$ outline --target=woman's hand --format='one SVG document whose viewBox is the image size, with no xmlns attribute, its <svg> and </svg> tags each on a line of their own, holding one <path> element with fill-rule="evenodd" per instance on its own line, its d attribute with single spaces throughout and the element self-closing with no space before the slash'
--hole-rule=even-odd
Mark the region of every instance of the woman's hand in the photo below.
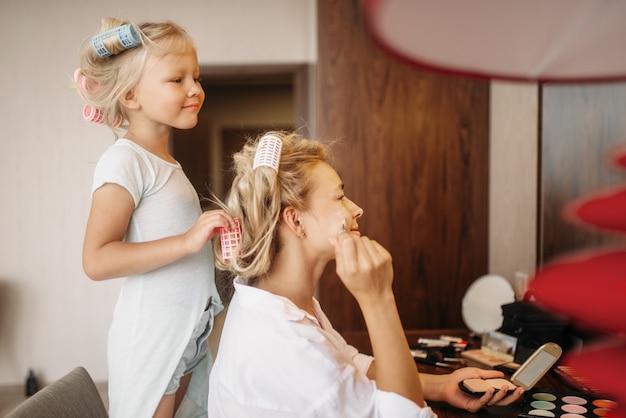
<svg viewBox="0 0 626 418">
<path fill-rule="evenodd" d="M 444 375 L 431 375 L 421 374 L 425 397 L 427 400 L 442 401 L 458 408 L 464 409 L 471 412 L 475 412 L 486 406 L 505 406 L 520 400 L 524 392 L 523 388 L 517 388 L 514 392 L 510 393 L 506 387 L 496 392 L 492 387 L 482 397 L 476 397 L 468 395 L 459 388 L 459 382 L 467 379 L 478 378 L 484 379 L 493 378 L 502 378 L 504 374 L 495 370 L 487 370 L 471 367 L 464 367 L 457 370 L 450 374 Z"/>
<path fill-rule="evenodd" d="M 330 241 L 335 246 L 336 270 L 338 275 L 346 287 L 360 303 L 374 302 L 379 304 L 381 296 L 391 294 L 391 286 L 393 278 L 392 258 L 388 251 L 377 242 L 365 237 L 341 231 L 337 237 L 331 237 Z"/>
</svg>

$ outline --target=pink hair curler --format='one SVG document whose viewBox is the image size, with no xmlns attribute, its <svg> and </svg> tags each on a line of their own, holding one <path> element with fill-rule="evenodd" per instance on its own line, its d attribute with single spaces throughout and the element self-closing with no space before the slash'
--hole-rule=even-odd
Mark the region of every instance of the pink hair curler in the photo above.
<svg viewBox="0 0 626 418">
<path fill-rule="evenodd" d="M 125 50 L 136 47 L 141 44 L 141 39 L 133 24 L 127 24 L 111 29 L 92 37 L 92 46 L 94 50 L 102 59 L 116 54 L 107 48 L 104 43 L 105 39 L 116 36 L 121 47 Z"/>
<path fill-rule="evenodd" d="M 94 94 L 98 92 L 100 88 L 100 84 L 97 82 L 81 74 L 81 69 L 80 67 L 75 70 L 74 75 L 74 80 L 78 83 L 82 90 L 89 94 Z"/>
<path fill-rule="evenodd" d="M 83 116 L 85 120 L 96 123 L 103 124 L 104 122 L 104 114 L 101 110 L 94 107 L 88 104 L 83 107 Z"/>
<path fill-rule="evenodd" d="M 103 124 L 105 123 L 105 119 L 104 114 L 101 110 L 90 105 L 86 104 L 83 108 L 83 116 L 85 120 L 96 123 Z M 121 114 L 118 114 L 115 119 L 113 126 L 117 128 L 122 124 L 123 118 Z"/>
<path fill-rule="evenodd" d="M 260 140 L 255 156 L 253 166 L 253 170 L 261 166 L 266 166 L 272 168 L 277 172 L 279 167 L 280 159 L 282 148 L 282 141 L 277 136 L 271 135 L 264 135 Z"/>
<path fill-rule="evenodd" d="M 237 256 L 233 253 L 241 242 L 241 230 L 240 223 L 238 218 L 234 218 L 235 224 L 237 226 L 233 229 L 220 228 L 220 235 L 222 255 L 223 259 L 227 260 Z"/>
</svg>

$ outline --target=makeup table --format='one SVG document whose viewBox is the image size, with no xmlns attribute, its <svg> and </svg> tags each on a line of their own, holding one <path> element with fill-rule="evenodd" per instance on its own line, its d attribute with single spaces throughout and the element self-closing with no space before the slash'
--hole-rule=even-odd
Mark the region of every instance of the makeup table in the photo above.
<svg viewBox="0 0 626 418">
<path fill-rule="evenodd" d="M 438 416 L 443 418 L 448 417 L 485 417 L 512 418 L 517 417 L 520 410 L 520 403 L 518 402 L 506 407 L 486 407 L 476 413 L 472 413 L 456 408 L 444 403 L 434 402 L 428 402 L 429 405 Z M 410 346 L 416 345 L 419 338 L 438 338 L 442 335 L 458 336 L 462 338 L 466 338 L 469 344 L 467 348 L 480 348 L 480 339 L 469 339 L 469 331 L 464 329 L 435 329 L 431 330 L 406 330 L 405 333 Z M 553 371 L 551 371 L 544 376 L 534 387 L 538 388 L 564 391 L 579 390 L 568 383 Z M 347 342 L 366 354 L 372 354 L 372 350 L 368 335 L 366 331 L 356 331 L 341 333 Z M 416 363 L 420 372 L 434 374 L 446 374 L 452 372 L 454 369 L 435 366 L 428 364 Z"/>
</svg>

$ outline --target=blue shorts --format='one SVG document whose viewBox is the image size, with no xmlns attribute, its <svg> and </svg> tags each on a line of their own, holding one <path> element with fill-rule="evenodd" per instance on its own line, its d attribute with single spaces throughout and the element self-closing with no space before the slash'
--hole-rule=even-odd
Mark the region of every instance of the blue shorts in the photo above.
<svg viewBox="0 0 626 418">
<path fill-rule="evenodd" d="M 191 372 L 209 353 L 208 337 L 212 329 L 214 321 L 213 307 L 211 298 L 209 298 L 208 307 L 203 314 L 193 331 L 189 342 L 185 349 L 181 358 L 168 385 L 164 394 L 169 395 L 174 394 L 178 389 L 180 385 L 180 379 L 185 375 Z"/>
</svg>

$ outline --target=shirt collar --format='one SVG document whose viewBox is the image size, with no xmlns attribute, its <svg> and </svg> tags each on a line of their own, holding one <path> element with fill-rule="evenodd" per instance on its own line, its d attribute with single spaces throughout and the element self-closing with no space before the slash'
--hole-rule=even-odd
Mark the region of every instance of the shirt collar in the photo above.
<svg viewBox="0 0 626 418">
<path fill-rule="evenodd" d="M 251 286 L 245 284 L 243 279 L 236 277 L 234 280 L 235 291 L 239 298 L 241 304 L 252 310 L 257 310 L 267 314 L 271 314 L 282 318 L 289 321 L 299 322 L 306 318 L 319 325 L 318 319 L 314 316 L 296 306 L 291 300 L 285 297 Z M 322 311 L 318 302 L 314 297 L 312 303 L 316 313 Z"/>
</svg>

